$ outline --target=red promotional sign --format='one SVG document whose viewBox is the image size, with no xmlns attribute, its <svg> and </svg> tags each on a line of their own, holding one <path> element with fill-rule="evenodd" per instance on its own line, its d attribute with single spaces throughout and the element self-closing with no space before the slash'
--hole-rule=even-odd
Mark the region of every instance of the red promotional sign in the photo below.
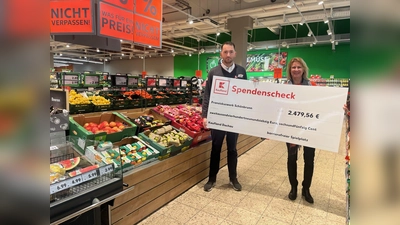
<svg viewBox="0 0 400 225">
<path fill-rule="evenodd" d="M 103 2 L 99 2 L 98 23 L 98 30 L 100 35 L 111 37 L 128 41 L 133 41 L 134 29 L 134 17 L 133 13 L 122 9 L 112 5 L 107 4 Z"/>
<path fill-rule="evenodd" d="M 161 22 L 155 21 L 144 17 L 139 15 L 134 15 L 135 17 L 134 35 L 133 42 L 138 43 L 155 47 L 161 47 Z"/>
<path fill-rule="evenodd" d="M 282 78 L 282 68 L 274 68 L 274 78 Z"/>
<path fill-rule="evenodd" d="M 85 34 L 89 34 L 94 33 L 93 7 L 92 0 L 50 0 L 50 32 L 53 34 L 78 34 L 80 33 Z"/>
<path fill-rule="evenodd" d="M 136 3 L 135 14 L 140 14 L 149 18 L 156 19 L 154 20 L 161 21 L 162 9 L 162 0 L 136 0 Z"/>
<path fill-rule="evenodd" d="M 105 2 L 112 4 L 116 6 L 121 7 L 127 10 L 132 11 L 133 11 L 134 7 L 134 0 L 102 0 Z"/>
</svg>

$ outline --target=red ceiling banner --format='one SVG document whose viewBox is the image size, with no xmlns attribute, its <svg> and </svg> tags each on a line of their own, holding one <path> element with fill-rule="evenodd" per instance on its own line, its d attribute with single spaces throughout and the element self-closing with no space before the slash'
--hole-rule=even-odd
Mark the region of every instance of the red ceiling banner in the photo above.
<svg viewBox="0 0 400 225">
<path fill-rule="evenodd" d="M 134 30 L 134 15 L 133 13 L 115 6 L 103 2 L 99 2 L 98 19 L 98 34 L 105 36 L 124 40 L 133 42 Z"/>
<path fill-rule="evenodd" d="M 146 17 L 154 19 L 158 21 L 161 21 L 162 19 L 162 7 L 163 1 L 161 0 L 135 0 L 136 5 L 135 10 L 135 14 L 139 14 Z"/>
<path fill-rule="evenodd" d="M 134 8 L 134 0 L 103 0 L 103 1 L 111 4 L 125 9 L 129 11 L 133 12 Z"/>
<path fill-rule="evenodd" d="M 139 15 L 135 15 L 134 37 L 133 38 L 134 42 L 140 44 L 147 45 L 160 48 L 161 46 L 161 22 L 155 21 Z"/>
<path fill-rule="evenodd" d="M 50 0 L 50 34 L 91 34 L 95 33 L 94 26 L 95 28 L 94 16 L 93 9 L 94 9 L 92 0 Z"/>
</svg>

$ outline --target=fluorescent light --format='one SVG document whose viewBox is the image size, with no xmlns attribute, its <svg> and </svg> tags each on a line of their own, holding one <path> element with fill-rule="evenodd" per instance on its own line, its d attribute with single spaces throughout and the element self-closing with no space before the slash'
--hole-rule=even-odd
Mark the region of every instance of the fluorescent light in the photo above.
<svg viewBox="0 0 400 225">
<path fill-rule="evenodd" d="M 59 56 L 62 56 L 62 53 L 59 53 Z"/>
<path fill-rule="evenodd" d="M 328 35 L 331 35 L 332 33 L 330 29 L 328 29 L 327 32 Z"/>
<path fill-rule="evenodd" d="M 124 56 L 124 53 L 120 54 L 123 56 Z"/>
<path fill-rule="evenodd" d="M 55 63 L 62 63 L 73 64 L 82 65 L 84 64 L 80 62 L 66 61 L 58 60 L 54 60 Z"/>
<path fill-rule="evenodd" d="M 149 44 L 149 48 L 152 48 L 151 44 L 150 46 Z"/>
<path fill-rule="evenodd" d="M 97 48 L 96 51 L 99 52 L 100 52 L 99 48 Z"/>
<path fill-rule="evenodd" d="M 335 45 L 338 45 L 338 41 L 337 42 L 336 40 Z"/>
<path fill-rule="evenodd" d="M 120 42 L 123 42 L 122 38 L 121 40 L 120 38 Z"/>
<path fill-rule="evenodd" d="M 322 5 L 324 2 L 325 1 L 319 1 L 318 5 Z"/>
<path fill-rule="evenodd" d="M 329 21 L 327 17 L 325 15 L 324 22 L 324 23 L 328 23 Z"/>
<path fill-rule="evenodd" d="M 312 34 L 311 30 L 310 32 L 309 30 L 308 36 L 311 36 Z"/>
<path fill-rule="evenodd" d="M 171 49 L 171 53 L 175 52 L 173 51 L 175 50 Z"/>
<path fill-rule="evenodd" d="M 221 35 L 219 34 L 221 33 L 217 32 L 217 36 Z"/>
<path fill-rule="evenodd" d="M 68 44 L 65 46 L 68 48 L 71 46 Z"/>
<path fill-rule="evenodd" d="M 190 54 L 189 52 L 189 56 L 192 56 L 191 52 Z"/>
<path fill-rule="evenodd" d="M 189 24 L 193 24 L 193 20 L 191 19 L 187 22 L 189 22 Z"/>
<path fill-rule="evenodd" d="M 313 44 L 311 42 L 310 47 L 313 47 Z"/>
</svg>

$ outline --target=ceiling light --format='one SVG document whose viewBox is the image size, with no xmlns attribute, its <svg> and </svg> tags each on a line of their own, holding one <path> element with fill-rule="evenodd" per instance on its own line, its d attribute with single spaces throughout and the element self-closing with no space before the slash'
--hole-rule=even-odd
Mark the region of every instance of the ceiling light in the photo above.
<svg viewBox="0 0 400 225">
<path fill-rule="evenodd" d="M 99 48 L 97 48 L 96 51 L 99 52 L 100 52 Z"/>
<path fill-rule="evenodd" d="M 160 54 L 160 58 L 161 57 L 164 55 Z"/>
<path fill-rule="evenodd" d="M 324 22 L 324 23 L 328 23 L 329 21 L 327 17 L 325 15 Z"/>
<path fill-rule="evenodd" d="M 313 44 L 311 42 L 310 47 L 313 47 Z"/>
<path fill-rule="evenodd" d="M 124 56 L 124 53 L 120 54 L 123 56 Z"/>
<path fill-rule="evenodd" d="M 192 55 L 190 52 L 189 54 L 190 58 Z"/>
<path fill-rule="evenodd" d="M 289 3 L 288 1 L 287 6 L 288 8 L 292 8 L 293 4 L 294 6 L 294 1 L 293 0 L 289 0 Z"/>
<path fill-rule="evenodd" d="M 303 17 L 299 24 L 302 25 L 303 25 L 305 21 Z"/>
<path fill-rule="evenodd" d="M 62 53 L 59 53 L 59 56 L 62 56 Z"/>
<path fill-rule="evenodd" d="M 332 33 L 330 29 L 328 29 L 327 32 L 328 35 L 331 35 Z"/>
<path fill-rule="evenodd" d="M 318 5 L 322 5 L 324 2 L 325 1 L 319 1 Z"/>
<path fill-rule="evenodd" d="M 315 46 L 316 42 L 316 41 L 314 41 L 313 43 Z"/>
<path fill-rule="evenodd" d="M 123 42 L 122 38 L 121 40 L 120 38 L 120 42 Z"/>
<path fill-rule="evenodd" d="M 175 56 L 175 53 L 173 53 L 172 56 Z"/>
<path fill-rule="evenodd" d="M 334 40 L 332 39 L 329 40 L 331 41 L 329 42 L 334 43 Z"/>
<path fill-rule="evenodd" d="M 311 36 L 312 34 L 311 30 L 310 32 L 309 30 L 308 36 Z"/>
<path fill-rule="evenodd" d="M 337 42 L 336 40 L 335 45 L 338 45 L 338 41 Z"/>
<path fill-rule="evenodd" d="M 220 32 L 217 32 L 216 35 L 219 36 L 220 34 Z"/>
<path fill-rule="evenodd" d="M 108 61 L 108 59 L 106 57 L 104 61 Z"/>
<path fill-rule="evenodd" d="M 149 44 L 149 48 L 152 48 L 151 44 L 150 46 Z"/>
<path fill-rule="evenodd" d="M 188 22 L 189 24 L 193 24 L 193 20 L 191 18 Z"/>
<path fill-rule="evenodd" d="M 175 52 L 173 51 L 175 50 L 171 49 L 171 53 Z"/>
<path fill-rule="evenodd" d="M 71 46 L 68 44 L 65 46 L 68 48 Z"/>
</svg>

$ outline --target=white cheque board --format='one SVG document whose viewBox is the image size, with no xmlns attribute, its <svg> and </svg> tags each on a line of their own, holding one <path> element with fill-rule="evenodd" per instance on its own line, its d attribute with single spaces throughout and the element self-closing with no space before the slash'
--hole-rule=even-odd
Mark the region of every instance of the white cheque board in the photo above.
<svg viewBox="0 0 400 225">
<path fill-rule="evenodd" d="M 209 128 L 239 133 L 307 146 L 334 152 L 338 152 L 344 114 L 343 107 L 346 101 L 348 89 L 344 88 L 280 84 L 260 82 L 256 83 L 252 81 L 239 79 L 233 79 L 224 77 L 214 76 L 211 92 L 207 118 Z"/>
</svg>

